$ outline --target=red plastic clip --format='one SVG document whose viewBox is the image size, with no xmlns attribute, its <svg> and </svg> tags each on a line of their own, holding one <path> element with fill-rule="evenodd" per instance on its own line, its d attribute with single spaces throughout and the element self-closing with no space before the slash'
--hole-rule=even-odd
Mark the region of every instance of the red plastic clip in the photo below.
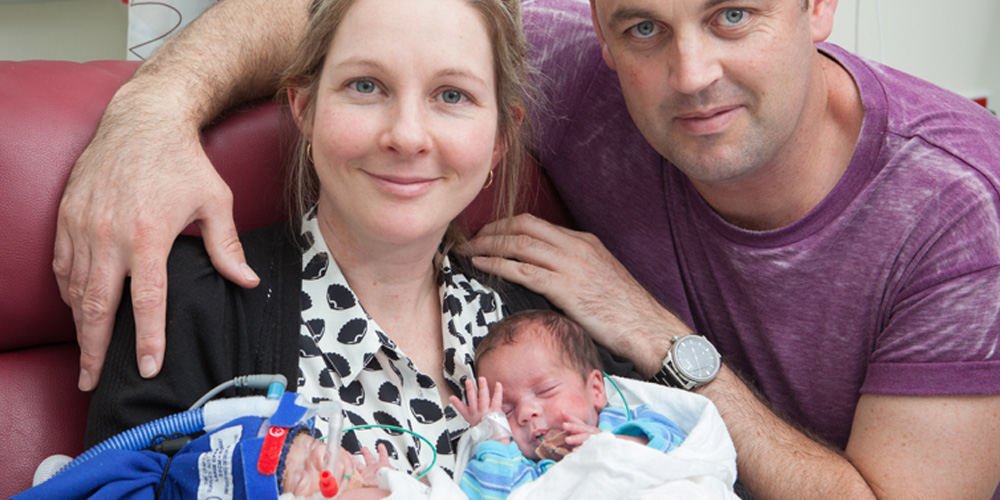
<svg viewBox="0 0 1000 500">
<path fill-rule="evenodd" d="M 332 474 L 329 470 L 325 470 L 321 473 L 320 480 L 320 491 L 324 498 L 332 498 L 336 496 L 338 492 L 338 486 Z"/>
<path fill-rule="evenodd" d="M 262 446 L 257 466 L 258 471 L 264 475 L 271 475 L 276 472 L 287 433 L 287 428 L 282 427 L 270 426 Z"/>
</svg>

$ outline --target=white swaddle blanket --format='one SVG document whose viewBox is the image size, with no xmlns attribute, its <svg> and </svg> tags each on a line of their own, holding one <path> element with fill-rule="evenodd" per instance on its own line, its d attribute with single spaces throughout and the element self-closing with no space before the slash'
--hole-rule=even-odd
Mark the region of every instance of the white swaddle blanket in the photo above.
<svg viewBox="0 0 1000 500">
<path fill-rule="evenodd" d="M 524 485 L 513 492 L 509 498 L 515 500 L 544 499 L 647 499 L 723 500 L 738 499 L 733 490 L 736 474 L 736 452 L 722 419 L 714 405 L 707 398 L 684 391 L 644 382 L 614 377 L 630 408 L 645 404 L 672 420 L 687 433 L 687 437 L 679 447 L 666 454 L 628 440 L 617 439 L 607 432 L 592 437 L 535 481 Z M 403 473 L 385 469 L 379 476 L 380 486 L 391 491 L 390 499 L 446 500 L 466 498 L 456 482 L 461 476 L 461 471 L 456 471 L 455 481 L 436 468 L 427 475 L 429 485 L 420 482 Z M 605 382 L 610 406 L 623 407 L 622 399 L 612 385 Z M 460 444 L 459 450 L 471 453 L 473 446 Z M 462 440 L 471 436 L 471 431 Z"/>
</svg>

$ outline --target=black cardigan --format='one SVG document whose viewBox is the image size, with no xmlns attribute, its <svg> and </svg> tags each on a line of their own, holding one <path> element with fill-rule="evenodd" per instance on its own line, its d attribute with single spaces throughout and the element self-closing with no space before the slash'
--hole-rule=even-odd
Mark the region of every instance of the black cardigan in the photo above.
<svg viewBox="0 0 1000 500">
<path fill-rule="evenodd" d="M 300 331 L 301 251 L 294 241 L 293 230 L 288 224 L 279 224 L 240 235 L 249 265 L 260 275 L 261 283 L 254 289 L 245 289 L 228 281 L 215 271 L 200 239 L 182 236 L 175 245 L 168 260 L 167 322 L 166 329 L 167 347 L 161 373 L 152 380 L 142 379 L 138 372 L 135 351 L 135 323 L 127 286 L 119 311 L 100 382 L 91 400 L 87 426 L 86 447 L 90 447 L 122 431 L 157 418 L 184 411 L 197 399 L 217 385 L 240 375 L 281 372 L 289 381 L 289 390 L 295 390 L 298 373 L 298 348 Z M 499 291 L 509 312 L 550 307 L 544 298 L 516 285 L 501 282 Z M 467 259 L 451 255 L 452 264 L 459 271 L 483 280 L 484 274 L 472 268 Z M 251 390 L 228 390 L 223 396 L 249 395 Z"/>
<path fill-rule="evenodd" d="M 140 377 L 136 362 L 134 317 L 127 283 L 99 384 L 91 399 L 85 444 L 88 448 L 118 433 L 149 421 L 186 410 L 199 398 L 217 385 L 242 375 L 280 372 L 288 378 L 290 391 L 296 390 L 298 377 L 302 254 L 291 225 L 278 224 L 240 235 L 247 262 L 262 279 L 256 288 L 244 289 L 223 278 L 213 267 L 200 238 L 181 236 L 174 246 L 168 261 L 167 319 L 166 332 L 167 346 L 161 373 L 150 381 Z M 508 314 L 527 309 L 546 309 L 552 307 L 543 297 L 515 284 L 493 280 L 472 267 L 468 259 L 452 254 L 450 259 L 455 270 L 493 286 L 500 293 Z M 610 373 L 635 376 L 631 364 L 611 357 L 602 347 L 599 352 Z M 250 395 L 253 391 L 246 389 L 230 389 L 221 395 L 227 397 Z"/>
</svg>

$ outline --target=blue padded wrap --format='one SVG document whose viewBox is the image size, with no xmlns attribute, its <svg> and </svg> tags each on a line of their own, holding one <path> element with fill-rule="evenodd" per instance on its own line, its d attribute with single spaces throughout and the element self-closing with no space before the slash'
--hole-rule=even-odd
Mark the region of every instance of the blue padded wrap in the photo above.
<svg viewBox="0 0 1000 500">
<path fill-rule="evenodd" d="M 244 440 L 241 444 L 237 459 L 238 463 L 234 468 L 234 480 L 237 495 L 233 498 L 240 498 L 270 500 L 277 500 L 279 495 L 276 476 L 272 475 L 264 475 L 257 471 L 257 461 L 263 444 L 264 438 L 253 438 L 255 439 Z"/>
<path fill-rule="evenodd" d="M 269 418 L 269 425 L 274 426 L 290 428 L 294 426 L 300 422 L 306 414 L 307 408 L 297 405 L 295 402 L 298 396 L 296 393 L 287 392 L 283 395 L 276 412 Z"/>
</svg>

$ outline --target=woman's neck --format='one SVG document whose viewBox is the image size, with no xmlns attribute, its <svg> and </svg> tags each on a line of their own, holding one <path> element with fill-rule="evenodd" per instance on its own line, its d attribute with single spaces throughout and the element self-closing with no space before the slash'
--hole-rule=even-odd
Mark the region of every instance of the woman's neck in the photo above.
<svg viewBox="0 0 1000 500">
<path fill-rule="evenodd" d="M 319 217 L 320 231 L 328 248 L 349 285 L 368 313 L 385 329 L 390 329 L 395 317 L 412 318 L 417 314 L 426 314 L 428 301 L 439 302 L 434 259 L 442 235 L 406 244 L 395 244 L 355 237 L 350 231 L 338 227 L 327 218 Z"/>
<path fill-rule="evenodd" d="M 436 277 L 435 258 L 442 235 L 405 245 L 368 241 L 352 237 L 350 232 L 337 227 L 320 217 L 319 224 L 322 237 L 348 284 L 366 311 L 415 365 L 420 372 L 431 376 L 438 389 L 442 406 L 447 406 L 451 393 L 443 372 L 443 342 L 440 295 Z"/>
</svg>

